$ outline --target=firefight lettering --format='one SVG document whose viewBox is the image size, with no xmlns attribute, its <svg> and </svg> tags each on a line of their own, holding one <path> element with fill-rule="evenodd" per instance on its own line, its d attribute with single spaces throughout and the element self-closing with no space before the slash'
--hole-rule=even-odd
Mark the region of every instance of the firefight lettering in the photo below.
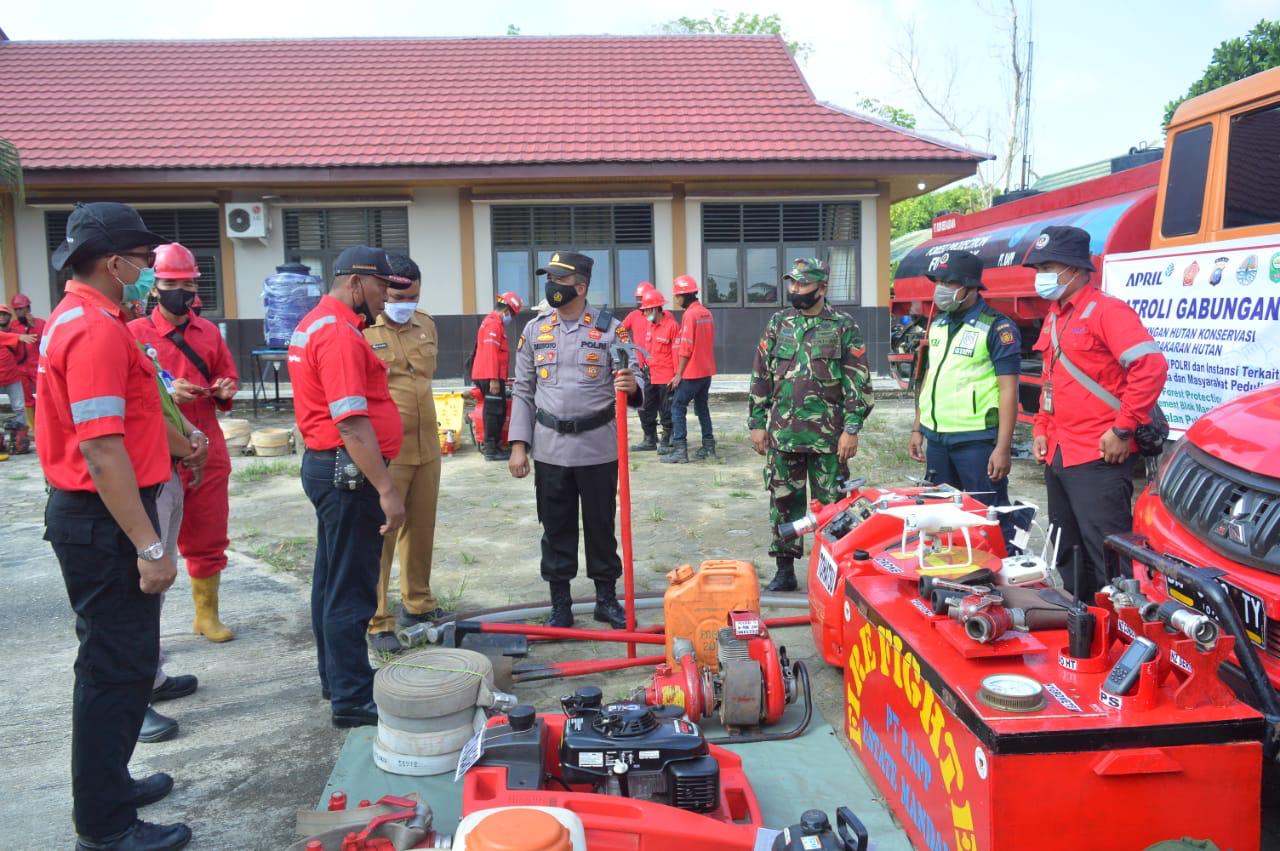
<svg viewBox="0 0 1280 851">
<path fill-rule="evenodd" d="M 863 694 L 868 678 L 877 671 L 899 689 L 910 708 L 919 713 L 920 730 L 928 744 L 927 749 L 908 739 L 900 717 L 890 710 L 886 730 L 891 732 L 908 764 L 928 789 L 937 770 L 948 795 L 952 796 L 950 807 L 956 848 L 971 851 L 978 850 L 970 802 L 958 798 L 964 792 L 965 778 L 952 732 L 946 730 L 947 716 L 940 698 L 922 675 L 920 662 L 891 628 L 864 623 L 850 649 L 848 663 L 850 682 L 846 689 L 847 710 L 846 731 L 852 743 L 861 750 L 865 746 L 872 758 L 885 770 L 881 755 L 893 766 L 893 777 L 897 778 L 897 766 L 863 713 Z M 927 839 L 929 848 L 952 848 L 939 835 L 932 821 L 918 822 L 916 815 L 928 816 L 923 803 L 911 792 L 901 793 L 903 804 L 920 834 Z"/>
</svg>

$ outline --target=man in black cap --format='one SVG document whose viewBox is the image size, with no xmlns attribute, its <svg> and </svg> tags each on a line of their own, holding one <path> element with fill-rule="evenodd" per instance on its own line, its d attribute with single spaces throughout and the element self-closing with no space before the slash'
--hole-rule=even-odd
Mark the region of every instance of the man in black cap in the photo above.
<svg viewBox="0 0 1280 851">
<path fill-rule="evenodd" d="M 1008 475 L 1011 465 L 1011 445 L 1017 418 L 1018 384 L 1021 368 L 1021 336 L 1015 324 L 983 300 L 982 260 L 967 251 L 949 251 L 933 259 L 927 277 L 935 283 L 934 304 L 938 312 L 932 320 L 923 356 L 925 364 L 924 377 L 918 389 L 915 422 L 907 447 L 912 460 L 926 463 L 927 478 L 937 484 L 947 484 L 981 495 L 980 501 L 999 506 L 1008 504 Z M 1001 527 L 1007 545 L 1012 545 L 1015 528 L 1011 515 L 1001 514 Z"/>
<path fill-rule="evenodd" d="M 1037 237 L 1022 264 L 1036 269 L 1035 291 L 1051 303 L 1035 348 L 1042 356 L 1043 390 L 1033 429 L 1033 454 L 1045 467 L 1049 520 L 1062 531 L 1058 567 L 1065 568 L 1075 547 L 1083 548 L 1084 588 L 1075 589 L 1073 570 L 1062 571 L 1068 587 L 1088 601 L 1105 581 L 1103 540 L 1110 534 L 1131 532 L 1135 429 L 1149 422 L 1167 375 L 1168 362 L 1134 310 L 1124 301 L 1105 294 L 1090 283 L 1094 272 L 1088 232 L 1073 226 L 1049 226 Z"/>
<path fill-rule="evenodd" d="M 301 470 L 302 488 L 316 510 L 318 525 L 312 592 L 312 622 L 316 643 L 322 697 L 330 701 L 334 726 L 349 727 L 377 724 L 377 710 L 372 697 L 373 672 L 369 664 L 365 632 L 378 607 L 377 592 L 384 535 L 400 529 L 406 511 L 386 464 L 399 454 L 404 436 L 399 410 L 390 394 L 387 370 L 361 332 L 382 312 L 388 287 L 407 290 L 412 281 L 394 274 L 384 250 L 357 245 L 343 250 L 337 258 L 331 290 L 299 323 L 289 342 L 288 363 L 294 391 L 296 419 L 306 447 Z"/>
<path fill-rule="evenodd" d="M 537 274 L 546 275 L 545 294 L 550 308 L 529 322 L 518 342 L 509 437 L 511 445 L 510 472 L 516 479 L 528 476 L 530 450 L 535 461 L 535 486 L 538 516 L 543 526 L 541 574 L 550 585 L 552 608 L 549 625 L 567 627 L 573 624 L 570 582 L 578 573 L 578 516 L 581 511 L 588 575 L 594 581 L 596 594 L 595 619 L 616 628 L 626 627 L 625 615 L 616 598 L 616 582 L 622 571 L 614 529 L 618 471 L 617 436 L 616 407 L 615 392 L 625 392 L 632 407 L 641 405 L 643 385 L 634 372 L 614 362 L 612 345 L 631 342 L 628 332 L 611 312 L 588 305 L 586 298 L 593 264 L 591 256 L 561 250 Z"/>
<path fill-rule="evenodd" d="M 41 343 L 36 423 L 38 455 L 50 490 L 45 516 L 46 533 L 61 567 L 79 638 L 72 712 L 72 789 L 78 849 L 178 849 L 190 842 L 191 831 L 185 824 L 157 825 L 139 821 L 136 808 L 161 800 L 173 787 L 173 778 L 161 772 L 135 782 L 127 770 L 158 671 L 160 595 L 176 578 L 174 558 L 166 550 L 158 530 L 156 495 L 170 476 L 169 444 L 153 367 L 128 331 L 122 305 L 124 287 L 135 283 L 154 260 L 153 247 L 168 241 L 147 229 L 137 212 L 124 204 L 101 202 L 78 205 L 68 219 L 66 238 L 52 255 L 54 270 L 73 269 L 64 297 L 50 317 Z"/>
</svg>

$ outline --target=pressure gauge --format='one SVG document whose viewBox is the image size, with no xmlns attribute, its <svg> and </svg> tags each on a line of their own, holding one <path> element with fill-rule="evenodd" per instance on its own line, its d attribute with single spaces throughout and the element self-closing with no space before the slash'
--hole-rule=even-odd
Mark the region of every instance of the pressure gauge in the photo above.
<svg viewBox="0 0 1280 851">
<path fill-rule="evenodd" d="M 1042 685 L 1034 679 L 1024 676 L 1012 674 L 997 674 L 983 678 L 978 694 L 979 700 L 990 707 L 1007 712 L 1033 712 L 1042 709 L 1046 704 Z"/>
</svg>

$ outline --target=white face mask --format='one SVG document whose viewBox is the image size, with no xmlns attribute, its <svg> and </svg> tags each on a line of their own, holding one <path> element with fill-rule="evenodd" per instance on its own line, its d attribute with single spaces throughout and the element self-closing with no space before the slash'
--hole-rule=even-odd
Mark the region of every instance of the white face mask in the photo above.
<svg viewBox="0 0 1280 851">
<path fill-rule="evenodd" d="M 947 313 L 957 310 L 960 306 L 963 299 L 958 297 L 962 291 L 962 288 L 949 286 L 941 283 L 936 283 L 934 293 L 934 302 L 939 310 Z"/>
<path fill-rule="evenodd" d="M 384 305 L 384 311 L 388 319 L 396 324 L 404 324 L 409 321 L 418 306 L 417 302 L 389 302 Z"/>
<path fill-rule="evenodd" d="M 1036 273 L 1034 280 L 1035 290 L 1041 298 L 1051 301 L 1057 301 L 1065 291 L 1067 286 L 1060 283 L 1059 273 L 1045 271 Z"/>
<path fill-rule="evenodd" d="M 649 322 L 657 324 L 659 317 L 658 311 L 651 311 L 645 314 Z"/>
</svg>

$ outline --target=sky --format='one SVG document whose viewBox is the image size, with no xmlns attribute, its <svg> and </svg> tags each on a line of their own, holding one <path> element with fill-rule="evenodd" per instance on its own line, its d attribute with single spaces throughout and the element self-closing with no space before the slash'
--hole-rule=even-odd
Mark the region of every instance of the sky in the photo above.
<svg viewBox="0 0 1280 851">
<path fill-rule="evenodd" d="M 790 37 L 813 48 L 801 68 L 817 99 L 855 110 L 862 97 L 875 98 L 916 114 L 919 130 L 997 154 L 1007 133 L 1008 87 L 1002 18 L 991 13 L 1008 6 L 1008 0 L 743 0 L 617 3 L 582 0 L 447 3 L 434 0 L 224 0 L 186 5 L 148 0 L 65 0 L 43 3 L 7 1 L 0 4 L 0 26 L 12 40 L 378 36 L 501 36 L 514 24 L 523 35 L 654 34 L 664 22 L 681 16 L 706 17 L 718 11 L 780 14 Z M 1276 0 L 1056 0 L 1017 0 L 1024 24 L 1029 15 L 1035 51 L 1032 67 L 1032 171 L 1042 175 L 1126 153 L 1133 146 L 1161 144 L 1160 124 L 1166 102 L 1183 93 L 1202 73 L 1216 44 L 1246 32 L 1263 16 L 1280 17 Z M 927 111 L 902 72 L 898 57 L 913 26 L 927 88 L 936 97 L 950 85 L 952 105 L 969 132 L 967 140 L 954 137 Z"/>
</svg>

